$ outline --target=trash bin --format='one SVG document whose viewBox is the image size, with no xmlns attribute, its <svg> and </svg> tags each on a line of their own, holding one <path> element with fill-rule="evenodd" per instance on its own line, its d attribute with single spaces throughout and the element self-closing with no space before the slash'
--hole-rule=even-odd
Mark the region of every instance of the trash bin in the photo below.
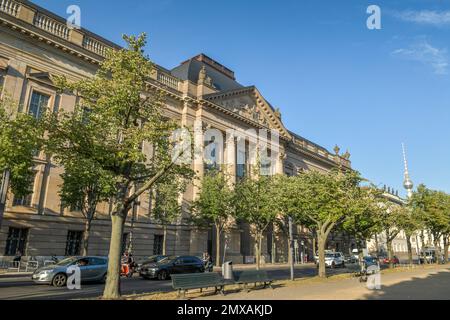
<svg viewBox="0 0 450 320">
<path fill-rule="evenodd" d="M 222 266 L 222 275 L 225 280 L 232 280 L 233 278 L 233 274 L 232 261 L 226 261 Z"/>
</svg>

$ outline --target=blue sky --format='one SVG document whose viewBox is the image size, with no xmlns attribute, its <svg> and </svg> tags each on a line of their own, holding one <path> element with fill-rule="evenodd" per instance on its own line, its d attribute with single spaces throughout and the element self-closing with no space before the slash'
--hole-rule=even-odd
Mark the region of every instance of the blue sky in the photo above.
<svg viewBox="0 0 450 320">
<path fill-rule="evenodd" d="M 415 184 L 424 183 L 430 187 L 450 192 L 450 128 L 450 0 L 392 0 L 388 1 L 328 0 L 245 1 L 241 0 L 216 1 L 206 0 L 117 1 L 35 0 L 34 2 L 62 16 L 68 16 L 65 9 L 72 4 L 80 5 L 82 26 L 110 40 L 122 44 L 121 33 L 136 34 L 145 31 L 149 35 L 148 53 L 155 62 L 170 69 L 190 57 L 202 52 L 234 70 L 238 81 L 245 85 L 256 85 L 271 104 L 280 108 L 285 126 L 332 151 L 335 144 L 350 151 L 353 166 L 376 184 L 394 187 L 404 194 L 402 187 L 403 169 L 401 142 L 406 144 L 412 178 Z M 370 30 L 366 27 L 367 7 L 376 3 L 381 9 L 382 30 Z"/>
</svg>

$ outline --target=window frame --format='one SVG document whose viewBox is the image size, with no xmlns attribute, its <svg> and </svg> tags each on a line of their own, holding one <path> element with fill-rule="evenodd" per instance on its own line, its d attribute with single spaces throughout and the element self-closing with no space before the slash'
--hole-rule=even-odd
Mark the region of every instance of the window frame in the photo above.
<svg viewBox="0 0 450 320">
<path fill-rule="evenodd" d="M 7 256 L 13 256 L 18 252 L 16 251 L 20 251 L 23 256 L 24 254 L 27 249 L 29 233 L 29 228 L 22 227 L 18 227 L 10 226 L 8 230 L 8 234 L 5 242 L 5 246 L 4 255 Z M 20 233 L 17 237 L 13 237 L 13 231 L 16 230 Z M 16 242 L 14 252 L 12 252 L 11 247 L 13 246 L 10 244 Z"/>
<path fill-rule="evenodd" d="M 80 255 L 83 239 L 83 234 L 84 232 L 80 230 L 68 230 L 66 240 L 65 256 L 76 256 Z M 71 235 L 77 235 L 77 237 L 75 238 L 71 237 Z"/>
</svg>

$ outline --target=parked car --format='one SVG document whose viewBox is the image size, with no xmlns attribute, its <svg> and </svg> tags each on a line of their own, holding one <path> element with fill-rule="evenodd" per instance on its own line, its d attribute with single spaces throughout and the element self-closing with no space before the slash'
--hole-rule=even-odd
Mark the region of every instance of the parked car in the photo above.
<svg viewBox="0 0 450 320">
<path fill-rule="evenodd" d="M 391 261 L 393 263 L 391 264 L 398 265 L 400 263 L 398 258 L 395 256 L 393 256 L 393 258 L 391 260 L 387 257 L 383 259 L 383 263 L 386 264 L 390 264 Z"/>
<path fill-rule="evenodd" d="M 170 256 L 167 255 L 154 255 L 150 256 L 144 260 L 143 261 L 143 262 L 139 264 L 139 266 L 138 270 L 144 266 L 149 264 L 153 264 L 158 262 Z"/>
<path fill-rule="evenodd" d="M 378 266 L 379 261 L 378 258 L 371 256 L 367 256 L 363 257 L 363 262 L 366 268 L 370 267 L 371 266 Z"/>
<path fill-rule="evenodd" d="M 204 263 L 200 258 L 193 256 L 171 256 L 157 262 L 144 265 L 140 268 L 140 276 L 146 279 L 152 279 L 156 278 L 160 280 L 165 280 L 169 278 L 171 274 L 188 273 L 196 273 L 205 271 Z"/>
<path fill-rule="evenodd" d="M 316 252 L 316 255 L 314 257 L 314 262 L 317 266 L 319 259 L 318 252 Z M 329 254 L 333 254 L 336 253 L 332 250 L 324 250 L 325 255 Z"/>
<path fill-rule="evenodd" d="M 62 287 L 66 285 L 68 276 L 67 269 L 71 266 L 79 266 L 81 274 L 81 282 L 87 282 L 96 281 L 103 282 L 106 280 L 108 261 L 109 260 L 105 257 L 87 256 L 89 257 L 70 257 L 62 260 L 55 264 L 36 269 L 32 275 L 32 279 L 35 283 L 50 284 L 56 287 Z"/>
<path fill-rule="evenodd" d="M 344 258 L 345 263 L 353 264 L 358 262 L 358 259 L 353 255 L 345 255 Z"/>
<path fill-rule="evenodd" d="M 339 266 L 341 267 L 345 267 L 345 260 L 344 255 L 340 252 L 333 252 L 331 253 L 325 253 L 325 267 L 327 267 L 334 268 Z M 317 256 L 316 265 L 319 266 L 318 258 Z"/>
</svg>

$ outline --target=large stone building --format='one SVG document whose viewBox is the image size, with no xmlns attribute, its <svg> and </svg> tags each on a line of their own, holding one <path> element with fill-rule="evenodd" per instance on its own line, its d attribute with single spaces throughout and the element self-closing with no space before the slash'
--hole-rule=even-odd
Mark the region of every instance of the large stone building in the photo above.
<svg viewBox="0 0 450 320">
<path fill-rule="evenodd" d="M 280 134 L 280 149 L 272 168 L 273 172 L 293 175 L 304 170 L 327 170 L 338 165 L 350 168 L 349 154 L 340 154 L 338 148 L 332 153 L 320 146 L 288 130 L 283 124 L 280 112 L 272 107 L 255 86 L 242 86 L 236 79 L 233 71 L 203 54 L 182 62 L 177 68 L 169 70 L 158 65 L 148 81 L 149 90 L 163 90 L 166 94 L 165 116 L 178 121 L 180 125 L 191 127 L 196 121 L 224 133 L 229 129 L 247 130 L 264 128 L 277 130 Z M 64 75 L 70 80 L 78 80 L 94 75 L 108 48 L 118 49 L 117 45 L 85 29 L 70 29 L 63 18 L 27 1 L 0 0 L 0 83 L 3 87 L 2 94 L 8 94 L 21 105 L 21 111 L 38 116 L 43 108 L 56 111 L 60 108 L 71 109 L 77 102 L 75 96 L 58 93 L 52 81 L 52 75 Z M 36 157 L 35 176 L 32 187 L 33 193 L 25 197 L 19 197 L 9 194 L 0 233 L 0 255 L 11 256 L 19 249 L 27 256 L 71 255 L 79 253 L 84 221 L 76 208 L 63 208 L 58 195 L 62 170 L 42 153 Z M 152 206 L 151 195 L 147 193 L 140 198 L 127 223 L 123 242 L 125 248 L 130 242 L 136 256 L 147 256 L 161 251 L 163 229 L 151 218 Z M 196 228 L 180 218 L 179 223 L 170 226 L 168 236 L 168 254 L 193 254 L 198 255 L 207 250 L 214 254 L 214 231 Z M 229 245 L 226 256 L 236 262 L 251 261 L 254 254 L 254 242 L 245 224 L 238 224 L 227 234 Z M 94 221 L 90 241 L 90 254 L 106 255 L 109 247 L 110 223 L 109 216 L 111 209 L 107 202 L 99 206 L 98 218 Z M 263 248 L 266 260 L 283 261 L 287 260 L 287 245 L 286 234 L 271 227 L 267 232 Z M 305 243 L 304 249 L 311 253 L 311 236 L 304 228 L 296 227 L 296 237 Z M 183 196 L 183 209 L 188 215 L 188 207 L 198 192 L 198 188 L 191 185 Z M 246 154 L 237 154 L 236 140 L 232 139 L 225 144 L 226 155 L 234 157 L 232 161 L 239 157 L 246 159 Z M 337 238 L 330 238 L 330 247 L 344 251 L 344 243 Z M 245 173 L 245 166 L 234 165 L 230 173 L 237 178 Z M 205 166 L 196 164 L 194 168 L 201 177 Z"/>
</svg>

